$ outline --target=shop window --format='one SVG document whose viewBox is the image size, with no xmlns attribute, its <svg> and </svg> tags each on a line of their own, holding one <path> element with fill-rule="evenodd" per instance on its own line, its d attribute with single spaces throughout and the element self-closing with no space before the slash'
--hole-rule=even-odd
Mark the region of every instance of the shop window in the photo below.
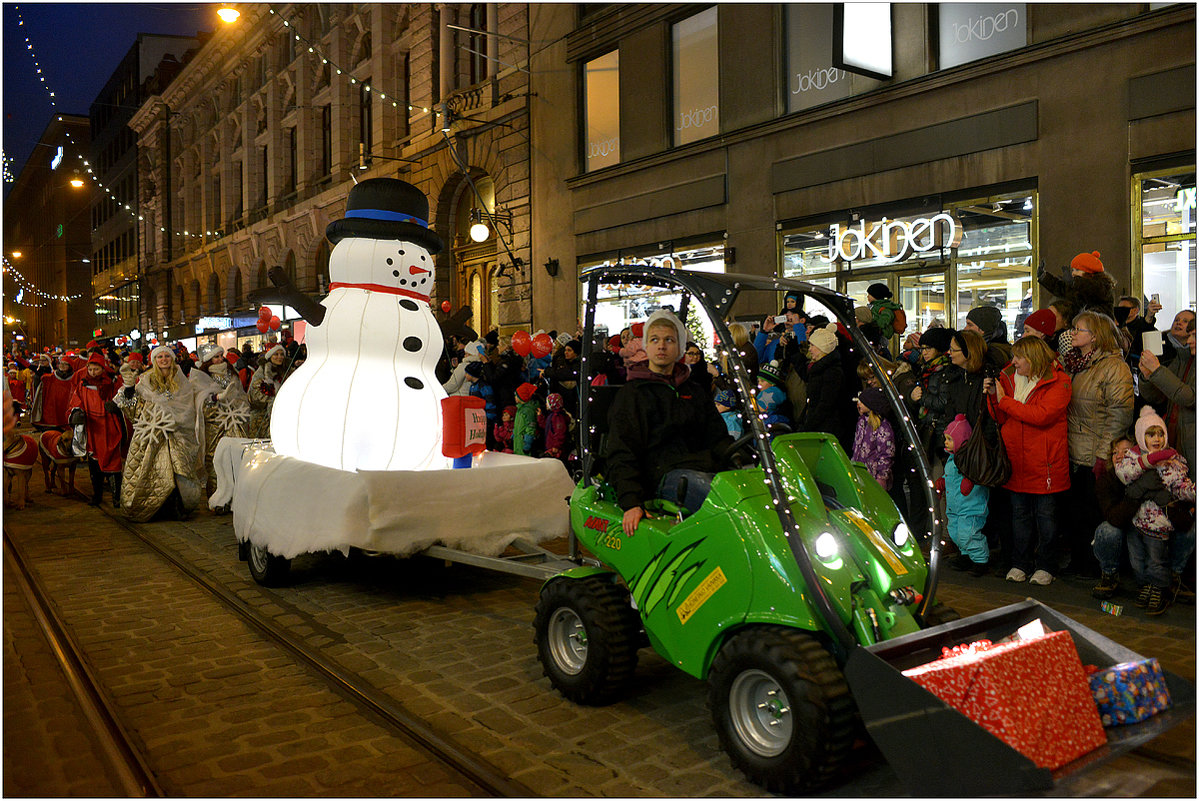
<svg viewBox="0 0 1199 801">
<path fill-rule="evenodd" d="M 940 69 L 944 69 L 1023 47 L 1027 45 L 1027 21 L 1025 3 L 941 3 L 936 6 L 938 33 L 938 60 Z"/>
<path fill-rule="evenodd" d="M 834 287 L 864 305 L 868 285 L 884 282 L 906 311 L 909 332 L 924 329 L 933 319 L 956 328 L 963 326 L 966 313 L 977 305 L 994 305 L 1000 309 L 1009 333 L 1020 331 L 1025 317 L 1035 309 L 1033 272 L 1036 261 L 1036 192 L 1020 192 L 943 204 L 942 209 L 913 216 L 891 216 L 881 212 L 859 215 L 842 212 L 824 221 L 781 232 L 781 276 Z"/>
<path fill-rule="evenodd" d="M 673 65 L 674 145 L 681 145 L 719 133 L 719 71 L 714 67 L 719 61 L 717 19 L 717 10 L 714 6 L 672 26 Z"/>
<path fill-rule="evenodd" d="M 597 336 L 608 337 L 618 334 L 634 322 L 644 322 L 654 310 L 667 306 L 676 311 L 681 310 L 682 294 L 667 292 L 658 287 L 627 285 L 618 286 L 601 284 L 595 310 L 595 322 Z M 725 272 L 723 242 L 719 244 L 702 244 L 667 252 L 650 247 L 643 252 L 633 249 L 618 259 L 582 260 L 579 265 L 580 272 L 602 264 L 641 262 L 702 272 Z M 692 336 L 710 359 L 714 352 L 714 330 L 705 315 L 689 312 L 686 324 Z M 586 308 L 582 304 L 578 318 L 582 321 Z"/>
<path fill-rule="evenodd" d="M 1141 218 L 1133 224 L 1135 249 L 1133 285 L 1140 284 L 1143 306 L 1155 295 L 1163 307 L 1156 319 L 1156 327 L 1161 330 L 1168 329 L 1175 315 L 1185 309 L 1196 310 L 1196 182 L 1194 168 L 1136 175 L 1133 180 L 1133 209 Z"/>
<path fill-rule="evenodd" d="M 584 102 L 586 118 L 585 171 L 592 171 L 619 163 L 619 129 L 620 117 L 619 94 L 619 51 L 614 51 L 588 62 L 584 66 Z"/>
<path fill-rule="evenodd" d="M 848 72 L 833 66 L 833 4 L 823 3 L 785 5 L 786 99 L 789 113 L 842 99 L 878 86 L 878 81 Z"/>
</svg>

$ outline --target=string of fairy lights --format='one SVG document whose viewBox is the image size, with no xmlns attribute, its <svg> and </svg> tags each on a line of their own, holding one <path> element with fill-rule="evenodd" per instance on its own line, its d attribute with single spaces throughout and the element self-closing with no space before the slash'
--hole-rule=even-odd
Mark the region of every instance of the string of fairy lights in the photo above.
<svg viewBox="0 0 1199 801">
<path fill-rule="evenodd" d="M 279 17 L 288 35 L 307 48 L 308 52 L 330 68 L 330 75 L 343 76 L 351 85 L 361 86 L 362 90 L 383 101 L 390 102 L 393 108 L 400 108 L 400 102 L 372 84 L 359 81 L 346 69 L 330 58 L 318 42 L 311 41 L 298 32 L 298 25 L 292 20 L 270 7 L 269 14 Z M 70 144 L 75 145 L 75 155 L 81 167 L 98 189 L 133 219 L 144 223 L 145 217 L 131 204 L 123 201 L 119 194 L 103 183 L 68 131 L 64 135 Z M 46 303 L 29 302 L 21 297 L 27 292 L 48 300 L 63 301 L 74 300 L 81 296 L 64 296 L 43 292 L 17 271 L 6 257 L 4 261 L 5 272 L 12 275 L 20 288 L 18 296 L 12 301 L 26 306 L 41 307 Z M 36 76 L 47 92 L 51 106 L 55 106 L 55 93 L 48 85 L 32 42 L 25 35 L 24 42 L 33 62 Z M 171 230 L 170 235 L 192 239 L 221 236 L 221 231 L 192 232 L 188 230 Z M 8 167 L 14 162 L 6 153 L 3 158 L 3 170 L 4 180 L 11 183 L 15 178 Z M 414 119 L 436 111 L 426 107 L 408 104 L 406 109 L 410 112 L 419 112 Z M 14 9 L 17 15 L 19 28 L 25 26 L 18 5 Z M 159 226 L 160 232 L 167 233 L 166 227 Z"/>
</svg>

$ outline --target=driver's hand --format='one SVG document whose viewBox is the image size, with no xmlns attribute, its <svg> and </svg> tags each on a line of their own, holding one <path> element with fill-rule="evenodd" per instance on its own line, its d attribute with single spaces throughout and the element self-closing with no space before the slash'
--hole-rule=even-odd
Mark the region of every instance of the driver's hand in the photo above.
<svg viewBox="0 0 1199 801">
<path fill-rule="evenodd" d="M 626 536 L 632 536 L 635 532 L 640 522 L 645 517 L 645 510 L 639 506 L 624 511 L 622 526 L 623 531 Z"/>
</svg>

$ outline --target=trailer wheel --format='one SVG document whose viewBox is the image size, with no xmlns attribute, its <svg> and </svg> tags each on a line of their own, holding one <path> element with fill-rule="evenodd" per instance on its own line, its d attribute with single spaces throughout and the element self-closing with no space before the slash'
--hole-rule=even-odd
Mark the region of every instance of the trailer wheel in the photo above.
<svg viewBox="0 0 1199 801">
<path fill-rule="evenodd" d="M 255 544 L 250 543 L 248 549 L 247 562 L 251 576 L 258 584 L 269 587 L 280 585 L 285 581 L 290 569 L 291 560 L 272 554 L 263 547 Z"/>
<path fill-rule="evenodd" d="M 923 616 L 923 628 L 930 628 L 953 621 L 960 620 L 961 616 L 955 609 L 940 602 L 936 602 Z"/>
<path fill-rule="evenodd" d="M 713 663 L 709 678 L 708 702 L 722 747 L 729 754 L 732 764 L 754 782 L 775 793 L 794 794 L 814 790 L 833 776 L 851 749 L 855 732 L 855 709 L 847 683 L 830 653 L 814 638 L 803 631 L 781 627 L 754 627 L 737 634 L 722 647 Z"/>
<path fill-rule="evenodd" d="M 605 576 L 590 576 L 582 579 L 561 578 L 551 581 L 543 587 L 536 607 L 534 639 L 544 674 L 564 697 L 576 703 L 587 705 L 601 705 L 615 701 L 636 669 L 641 620 L 628 602 L 626 590 Z"/>
</svg>

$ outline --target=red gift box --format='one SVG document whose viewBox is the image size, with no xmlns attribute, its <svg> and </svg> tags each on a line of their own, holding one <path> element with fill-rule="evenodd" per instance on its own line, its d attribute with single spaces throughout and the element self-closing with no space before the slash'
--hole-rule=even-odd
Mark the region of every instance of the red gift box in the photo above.
<svg viewBox="0 0 1199 801">
<path fill-rule="evenodd" d="M 1081 662 L 1068 632 L 1055 632 L 1037 638 L 992 646 L 985 650 L 948 657 L 903 672 L 904 674 L 1043 768 L 1055 769 L 1108 742 Z"/>
</svg>

